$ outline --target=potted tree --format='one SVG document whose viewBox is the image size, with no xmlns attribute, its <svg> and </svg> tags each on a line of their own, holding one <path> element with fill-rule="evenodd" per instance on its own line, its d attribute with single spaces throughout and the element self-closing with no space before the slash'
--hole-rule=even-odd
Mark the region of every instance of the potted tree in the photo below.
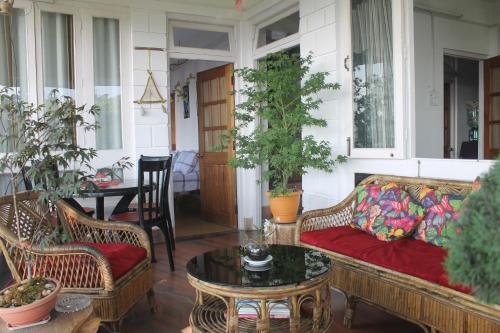
<svg viewBox="0 0 500 333">
<path fill-rule="evenodd" d="M 238 92 L 246 96 L 246 100 L 237 106 L 234 113 L 236 126 L 230 133 L 235 143 L 236 151 L 230 162 L 231 167 L 250 169 L 260 165 L 268 166 L 262 175 L 263 180 L 270 181 L 271 189 L 267 194 L 275 223 L 290 223 L 296 221 L 301 192 L 289 187 L 291 177 L 304 175 L 310 168 L 332 173 L 335 164 L 347 160 L 343 155 L 333 156 L 329 142 L 316 140 L 313 135 L 304 135 L 301 130 L 305 127 L 326 127 L 328 122 L 313 115 L 322 103 L 319 92 L 336 90 L 340 88 L 339 84 L 326 82 L 327 72 L 311 73 L 312 55 L 305 58 L 285 52 L 278 52 L 270 55 L 258 63 L 257 68 L 244 68 L 235 70 L 235 74 L 242 79 L 242 87 Z M 258 123 L 253 130 L 249 131 L 248 125 Z"/>
<path fill-rule="evenodd" d="M 70 198 L 79 193 L 81 184 L 86 175 L 85 170 L 91 170 L 90 162 L 97 154 L 93 148 L 80 147 L 75 141 L 76 127 L 86 131 L 95 129 L 97 124 L 86 122 L 86 114 L 96 115 L 98 108 L 94 106 L 88 109 L 76 107 L 71 97 L 60 97 L 55 90 L 46 104 L 38 107 L 19 100 L 17 95 L 7 88 L 0 91 L 0 145 L 5 153 L 0 158 L 0 172 L 9 176 L 12 195 L 12 221 L 2 221 L 16 237 L 16 242 L 22 250 L 21 263 L 27 271 L 28 279 L 0 291 L 0 317 L 11 326 L 28 325 L 46 319 L 55 305 L 57 293 L 61 287 L 60 281 L 44 277 L 42 272 L 32 272 L 35 259 L 33 253 L 46 246 L 56 245 L 64 241 L 64 233 L 53 223 L 49 204 L 63 198 Z M 40 207 L 47 207 L 39 221 L 26 221 L 27 217 L 20 214 L 18 208 L 21 202 L 17 199 L 23 183 L 27 178 L 33 179 L 39 195 Z M 59 176 L 58 167 L 63 169 L 63 175 Z M 32 167 L 26 171 L 27 165 Z"/>
<path fill-rule="evenodd" d="M 483 302 L 500 305 L 500 208 L 500 164 L 498 160 L 493 167 L 481 179 L 479 188 L 470 194 L 457 222 L 455 228 L 451 228 L 447 245 L 448 255 L 445 266 L 451 282 L 472 287 L 474 295 Z"/>
</svg>

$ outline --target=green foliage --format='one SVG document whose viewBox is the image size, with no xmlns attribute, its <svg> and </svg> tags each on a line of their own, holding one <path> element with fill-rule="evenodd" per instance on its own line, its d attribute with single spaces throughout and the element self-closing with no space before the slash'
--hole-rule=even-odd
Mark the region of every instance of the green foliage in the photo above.
<svg viewBox="0 0 500 333">
<path fill-rule="evenodd" d="M 477 191 L 471 193 L 465 205 L 455 228 L 450 228 L 449 240 L 446 246 L 448 250 L 448 257 L 446 261 L 446 266 L 451 282 L 472 286 L 476 297 L 487 303 L 500 304 L 500 181 L 500 162 L 497 162 L 481 180 L 481 188 Z"/>
<path fill-rule="evenodd" d="M 346 161 L 344 156 L 333 157 L 329 143 L 325 141 L 318 141 L 311 135 L 302 135 L 302 127 L 327 127 L 326 121 L 315 117 L 311 114 L 321 106 L 322 101 L 318 94 L 323 91 L 340 89 L 338 84 L 326 82 L 327 72 L 309 73 L 312 62 L 312 55 L 305 58 L 281 52 L 270 55 L 258 63 L 257 68 L 244 68 L 235 70 L 235 74 L 243 80 L 243 86 L 238 92 L 247 97 L 246 101 L 236 106 L 235 114 L 236 126 L 231 132 L 231 137 L 235 141 L 236 151 L 230 162 L 230 166 L 248 169 L 267 163 L 269 170 L 263 173 L 263 179 L 270 180 L 274 188 L 270 195 L 275 196 L 289 194 L 288 181 L 292 176 L 305 174 L 309 168 L 332 172 L 335 163 Z M 258 123 L 251 133 L 246 127 Z"/>
<path fill-rule="evenodd" d="M 58 91 L 53 91 L 46 105 L 37 106 L 21 101 L 9 88 L 0 90 L 0 145 L 5 148 L 6 153 L 0 157 L 0 172 L 10 175 L 16 224 L 19 242 L 27 241 L 21 235 L 17 205 L 17 194 L 23 181 L 22 171 L 24 167 L 29 167 L 26 177 L 33 180 L 35 189 L 40 191 L 40 200 L 46 204 L 53 203 L 62 198 L 74 197 L 80 193 L 82 183 L 85 179 L 88 172 L 92 170 L 91 161 L 96 155 L 96 149 L 81 147 L 76 143 L 76 130 L 89 131 L 94 131 L 97 127 L 96 123 L 90 123 L 86 119 L 95 117 L 100 110 L 94 106 L 87 109 L 83 106 L 77 107 L 71 97 L 59 96 Z M 43 219 L 34 227 L 40 232 L 34 232 L 29 242 L 43 246 L 56 240 L 63 241 L 65 236 L 60 234 L 60 230 L 55 229 L 51 234 L 47 234 L 45 228 L 41 226 Z M 57 170 L 63 170 L 62 177 Z"/>
</svg>

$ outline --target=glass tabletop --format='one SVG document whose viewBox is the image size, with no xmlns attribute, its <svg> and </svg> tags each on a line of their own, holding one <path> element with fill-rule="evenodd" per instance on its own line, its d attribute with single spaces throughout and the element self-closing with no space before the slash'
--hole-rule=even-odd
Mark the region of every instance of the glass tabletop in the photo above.
<svg viewBox="0 0 500 333">
<path fill-rule="evenodd" d="M 201 254 L 192 258 L 187 265 L 187 271 L 193 277 L 205 282 L 224 286 L 237 287 L 275 287 L 301 283 L 322 275 L 328 272 L 330 268 L 330 259 L 326 256 L 318 251 L 301 247 L 284 245 L 270 245 L 270 253 L 273 258 L 269 269 L 262 271 L 256 271 L 248 269 L 243 259 L 244 255 L 243 247 L 238 246 L 219 249 Z"/>
</svg>

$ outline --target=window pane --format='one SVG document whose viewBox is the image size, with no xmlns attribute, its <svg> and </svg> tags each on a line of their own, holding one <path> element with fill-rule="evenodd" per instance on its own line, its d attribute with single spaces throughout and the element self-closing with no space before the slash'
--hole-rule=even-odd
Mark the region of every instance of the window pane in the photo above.
<svg viewBox="0 0 500 333">
<path fill-rule="evenodd" d="M 212 31 L 178 27 L 173 27 L 174 41 L 174 46 L 181 47 L 199 48 L 206 49 L 230 51 L 229 34 L 226 32 Z"/>
<path fill-rule="evenodd" d="M 392 15 L 391 10 L 391 0 L 352 0 L 352 41 L 353 73 L 354 129 L 354 144 L 356 148 L 395 148 L 394 132 L 393 77 Z"/>
<path fill-rule="evenodd" d="M 43 70 L 43 89 L 44 99 L 47 101 L 52 90 L 57 89 L 61 95 L 69 96 L 74 98 L 74 67 L 73 36 L 73 19 L 72 15 L 48 12 L 41 12 L 42 32 Z"/>
<path fill-rule="evenodd" d="M 5 15 L 0 15 L 0 89 L 8 87 L 12 89 L 11 92 L 26 102 L 27 98 L 26 37 L 25 12 L 20 9 L 14 9 L 11 16 Z M 3 135 L 12 130 L 7 113 L 2 113 L 1 117 L 0 132 Z M 0 153 L 4 153 L 13 150 L 12 144 L 5 142 L 0 145 Z"/>
<path fill-rule="evenodd" d="M 300 22 L 299 12 L 296 12 L 263 28 L 259 29 L 257 47 L 261 47 L 279 40 L 299 32 L 299 20 Z"/>
<path fill-rule="evenodd" d="M 120 63 L 120 47 L 119 20 L 106 18 L 93 18 L 94 86 L 94 94 L 95 104 L 100 107 L 100 113 L 96 120 L 99 122 L 100 127 L 96 132 L 96 148 L 100 150 L 107 149 L 122 149 L 121 102 Z"/>
</svg>

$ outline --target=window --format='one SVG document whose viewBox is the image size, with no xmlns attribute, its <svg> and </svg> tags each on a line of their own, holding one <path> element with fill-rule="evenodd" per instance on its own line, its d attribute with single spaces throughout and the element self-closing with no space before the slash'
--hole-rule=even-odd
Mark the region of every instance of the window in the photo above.
<svg viewBox="0 0 500 333">
<path fill-rule="evenodd" d="M 96 147 L 98 150 L 111 149 L 122 149 L 121 112 L 121 100 L 122 96 L 120 78 L 120 42 L 119 19 L 99 18 L 93 17 L 93 56 L 94 78 L 94 103 L 100 107 L 100 113 L 97 119 L 101 127 L 96 131 Z"/>
<path fill-rule="evenodd" d="M 43 71 L 43 99 L 47 101 L 53 89 L 57 89 L 61 95 L 75 98 L 74 73 L 73 29 L 73 16 L 68 14 L 57 13 L 42 11 L 41 14 Z"/>
<path fill-rule="evenodd" d="M 299 32 L 299 20 L 300 22 L 299 12 L 295 12 L 290 15 L 283 18 L 275 22 L 258 29 L 258 33 L 257 48 L 259 48 L 272 43 L 280 40 L 295 34 Z"/>
<path fill-rule="evenodd" d="M 230 51 L 229 32 L 204 30 L 181 27 L 174 27 L 173 30 L 174 37 L 173 38 L 174 46 L 179 47 L 184 47 L 217 50 Z"/>
<path fill-rule="evenodd" d="M 27 87 L 26 36 L 26 29 L 25 14 L 23 10 L 19 9 L 14 9 L 11 16 L 5 15 L 0 15 L 0 35 L 6 38 L 0 38 L 0 89 L 6 88 L 10 88 L 12 93 L 17 95 L 21 99 L 26 100 L 28 91 Z M 0 121 L 0 131 L 2 134 L 13 130 L 7 116 L 3 115 Z M 0 153 L 4 153 L 13 150 L 12 143 L 3 142 L 0 146 Z"/>
<path fill-rule="evenodd" d="M 353 99 L 353 124 L 354 148 L 395 148 L 394 86 L 393 67 L 393 44 L 392 11 L 391 0 L 351 0 L 351 31 Z"/>
</svg>

